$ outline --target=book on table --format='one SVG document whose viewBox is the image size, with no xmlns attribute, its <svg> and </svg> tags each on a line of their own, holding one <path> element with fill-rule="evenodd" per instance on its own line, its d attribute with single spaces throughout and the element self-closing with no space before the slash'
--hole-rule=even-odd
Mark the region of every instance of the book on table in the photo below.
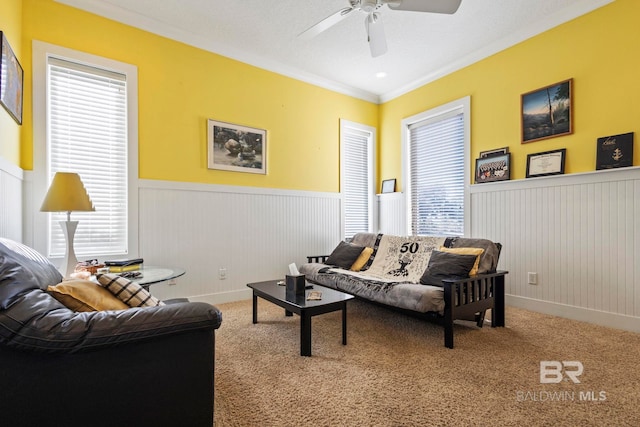
<svg viewBox="0 0 640 427">
<path fill-rule="evenodd" d="M 143 258 L 138 258 L 134 259 L 119 260 L 105 261 L 104 263 L 106 267 L 108 267 L 110 272 L 123 272 L 139 270 L 142 266 L 143 262 Z"/>
</svg>

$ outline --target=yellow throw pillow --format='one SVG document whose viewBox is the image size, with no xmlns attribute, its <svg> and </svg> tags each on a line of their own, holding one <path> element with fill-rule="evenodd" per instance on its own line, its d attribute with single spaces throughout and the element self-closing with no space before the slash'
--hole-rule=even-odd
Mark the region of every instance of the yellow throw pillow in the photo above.
<svg viewBox="0 0 640 427">
<path fill-rule="evenodd" d="M 449 248 L 441 246 L 439 250 L 443 252 L 447 252 L 452 253 L 466 255 L 477 255 L 476 260 L 473 267 L 469 273 L 469 276 L 473 276 L 477 275 L 480 258 L 485 249 L 479 248 L 468 247 L 454 248 Z"/>
<path fill-rule="evenodd" d="M 360 271 L 365 265 L 368 261 L 370 257 L 373 252 L 373 248 L 367 247 L 365 247 L 362 251 L 359 256 L 349 269 L 352 271 Z"/>
<path fill-rule="evenodd" d="M 128 305 L 121 301 L 108 291 L 96 283 L 86 280 L 68 280 L 53 286 L 48 286 L 47 290 L 60 302 L 68 308 L 74 311 L 80 312 L 110 310 L 118 310 L 129 309 Z"/>
</svg>

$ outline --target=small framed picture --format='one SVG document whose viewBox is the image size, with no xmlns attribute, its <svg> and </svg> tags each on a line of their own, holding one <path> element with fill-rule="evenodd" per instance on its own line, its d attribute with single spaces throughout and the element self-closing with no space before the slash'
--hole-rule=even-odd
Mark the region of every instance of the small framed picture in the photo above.
<svg viewBox="0 0 640 427">
<path fill-rule="evenodd" d="M 476 170 L 475 183 L 483 183 L 508 180 L 510 179 L 510 153 L 505 153 L 476 159 Z"/>
<path fill-rule="evenodd" d="M 260 174 L 266 174 L 266 130 L 228 123 L 209 119 L 207 123 L 208 163 L 208 168 L 213 169 Z"/>
<path fill-rule="evenodd" d="M 382 183 L 381 193 L 392 193 L 396 191 L 396 179 L 386 179 L 388 180 L 383 180 Z"/>
<path fill-rule="evenodd" d="M 479 158 L 483 158 L 488 157 L 495 155 L 504 154 L 509 153 L 509 148 L 507 147 L 502 147 L 502 148 L 480 152 Z"/>
<path fill-rule="evenodd" d="M 0 31 L 0 50 L 1 54 L 0 71 L 0 103 L 15 121 L 20 125 L 22 124 L 23 106 L 23 86 L 24 74 L 23 69 L 13 51 L 7 40 L 4 32 Z"/>
<path fill-rule="evenodd" d="M 608 169 L 633 166 L 633 154 L 634 132 L 598 138 L 597 145 L 596 170 Z"/>
<path fill-rule="evenodd" d="M 522 144 L 570 134 L 574 131 L 572 125 L 572 78 L 528 93 L 521 95 Z"/>
<path fill-rule="evenodd" d="M 528 154 L 527 159 L 526 178 L 537 177 L 561 174 L 564 174 L 565 166 L 566 149 L 562 149 L 531 154 Z"/>
</svg>

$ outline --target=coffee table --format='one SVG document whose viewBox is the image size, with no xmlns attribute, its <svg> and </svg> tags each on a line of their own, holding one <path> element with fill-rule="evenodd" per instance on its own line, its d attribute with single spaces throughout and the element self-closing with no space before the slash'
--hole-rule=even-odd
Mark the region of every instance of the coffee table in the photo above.
<svg viewBox="0 0 640 427">
<path fill-rule="evenodd" d="M 259 297 L 279 306 L 285 309 L 285 316 L 292 316 L 294 312 L 300 316 L 300 356 L 311 356 L 311 316 L 342 310 L 342 344 L 347 345 L 347 319 L 346 314 L 347 302 L 355 297 L 342 292 L 307 282 L 307 286 L 313 286 L 313 289 L 307 289 L 304 295 L 288 295 L 284 286 L 277 283 L 281 280 L 271 280 L 247 284 L 253 291 L 253 324 L 258 323 L 257 316 L 257 301 Z M 322 291 L 322 300 L 307 300 L 306 296 L 310 290 Z"/>
</svg>

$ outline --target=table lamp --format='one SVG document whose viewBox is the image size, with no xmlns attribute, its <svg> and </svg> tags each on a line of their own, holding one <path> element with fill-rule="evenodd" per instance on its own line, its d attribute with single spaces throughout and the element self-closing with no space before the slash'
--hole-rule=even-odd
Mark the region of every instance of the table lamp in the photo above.
<svg viewBox="0 0 640 427">
<path fill-rule="evenodd" d="M 66 241 L 66 246 L 65 257 L 60 267 L 60 271 L 66 279 L 74 272 L 77 261 L 73 246 L 74 236 L 79 221 L 70 221 L 71 211 L 96 211 L 79 176 L 77 173 L 61 172 L 56 172 L 42 205 L 40 210 L 44 212 L 67 212 L 67 221 L 58 221 L 64 233 Z"/>
</svg>

